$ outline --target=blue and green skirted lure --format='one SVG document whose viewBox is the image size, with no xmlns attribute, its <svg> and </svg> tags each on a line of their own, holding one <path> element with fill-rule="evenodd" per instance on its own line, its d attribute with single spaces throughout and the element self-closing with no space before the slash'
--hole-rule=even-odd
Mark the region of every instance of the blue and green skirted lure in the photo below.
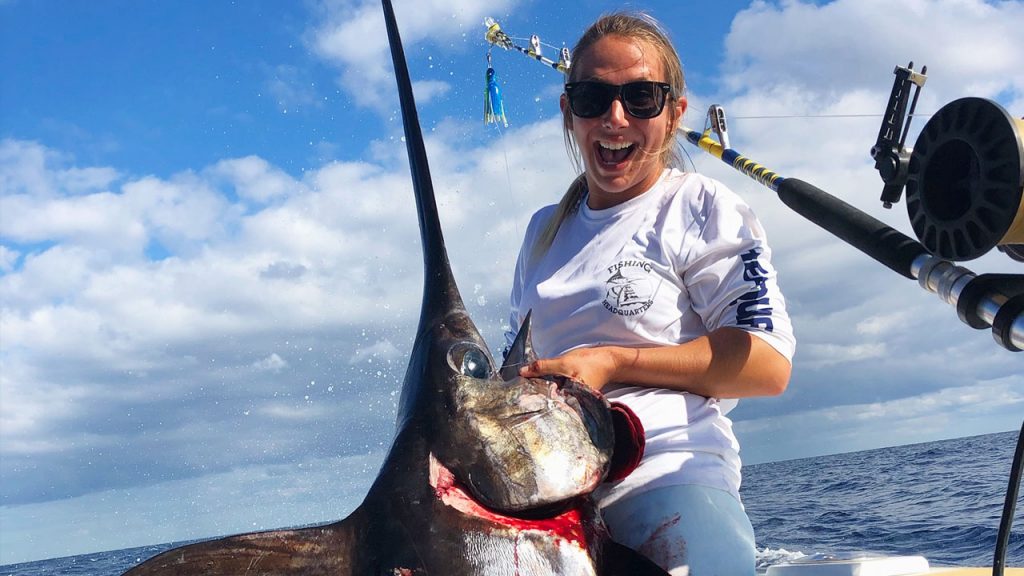
<svg viewBox="0 0 1024 576">
<path fill-rule="evenodd" d="M 484 113 L 485 117 L 485 123 L 501 123 L 504 127 L 508 127 L 507 118 L 505 114 L 500 87 L 497 80 L 496 73 L 491 64 L 491 58 L 489 52 L 487 56 L 488 62 L 488 67 L 486 73 L 486 83 Z"/>
</svg>

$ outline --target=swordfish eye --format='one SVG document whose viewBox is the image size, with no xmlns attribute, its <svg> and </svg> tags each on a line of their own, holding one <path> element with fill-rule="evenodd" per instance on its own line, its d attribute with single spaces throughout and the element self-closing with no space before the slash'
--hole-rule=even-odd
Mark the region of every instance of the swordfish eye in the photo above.
<svg viewBox="0 0 1024 576">
<path fill-rule="evenodd" d="M 493 369 L 488 354 L 476 344 L 471 342 L 460 342 L 455 344 L 449 349 L 447 357 L 450 367 L 459 374 L 478 379 L 487 379 L 492 375 Z"/>
</svg>

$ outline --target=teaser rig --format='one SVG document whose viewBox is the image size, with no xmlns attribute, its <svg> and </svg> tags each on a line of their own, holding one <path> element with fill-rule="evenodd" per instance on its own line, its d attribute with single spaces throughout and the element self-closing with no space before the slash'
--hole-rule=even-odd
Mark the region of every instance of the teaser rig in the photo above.
<svg viewBox="0 0 1024 576">
<path fill-rule="evenodd" d="M 559 61 L 550 60 L 542 54 L 542 43 L 537 35 L 532 35 L 529 40 L 530 44 L 529 48 L 517 45 L 512 37 L 508 36 L 501 28 L 498 22 L 491 17 L 485 17 L 484 24 L 487 28 L 485 38 L 491 47 L 496 46 L 505 50 L 514 50 L 566 75 L 571 63 L 570 50 L 566 47 L 562 47 L 559 52 Z M 507 118 L 504 111 L 504 105 L 496 73 L 492 65 L 491 49 L 489 48 L 486 56 L 487 61 L 486 84 L 484 106 L 484 113 L 485 123 L 489 124 L 493 123 L 508 126 Z"/>
</svg>

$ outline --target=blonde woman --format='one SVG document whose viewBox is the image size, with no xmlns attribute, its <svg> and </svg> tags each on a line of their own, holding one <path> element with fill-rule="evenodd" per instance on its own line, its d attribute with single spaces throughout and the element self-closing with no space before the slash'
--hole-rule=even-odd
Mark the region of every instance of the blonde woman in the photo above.
<svg viewBox="0 0 1024 576">
<path fill-rule="evenodd" d="M 601 487 L 597 495 L 613 538 L 645 554 L 673 574 L 738 576 L 755 574 L 754 534 L 739 498 L 740 472 L 739 446 L 726 415 L 740 397 L 780 395 L 788 384 L 795 342 L 762 227 L 746 203 L 717 181 L 678 169 L 676 132 L 687 105 L 681 61 L 659 23 L 643 14 L 611 14 L 596 21 L 579 40 L 560 102 L 568 142 L 585 169 L 559 204 L 542 208 L 531 219 L 518 260 L 511 297 L 511 326 L 515 328 L 532 308 L 534 347 L 541 359 L 522 369 L 523 376 L 561 375 L 573 378 L 632 408 L 644 424 L 647 447 L 641 465 L 625 480 Z"/>
</svg>

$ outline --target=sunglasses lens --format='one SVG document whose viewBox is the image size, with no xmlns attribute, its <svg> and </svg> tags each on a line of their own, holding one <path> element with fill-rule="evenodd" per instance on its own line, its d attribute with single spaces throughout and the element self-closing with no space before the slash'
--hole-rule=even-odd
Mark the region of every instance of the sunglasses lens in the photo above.
<svg viewBox="0 0 1024 576">
<path fill-rule="evenodd" d="M 666 93 L 662 90 L 661 86 L 652 82 L 637 82 L 624 85 L 622 89 L 622 99 L 627 112 L 637 118 L 646 119 L 658 116 L 661 112 L 665 102 Z"/>
<path fill-rule="evenodd" d="M 616 96 L 618 91 L 616 86 L 593 82 L 574 83 L 568 93 L 570 107 L 574 115 L 583 118 L 592 118 L 602 115 L 609 107 Z"/>
<path fill-rule="evenodd" d="M 668 92 L 665 85 L 646 81 L 629 83 L 621 86 L 611 85 L 598 82 L 586 81 L 566 84 L 566 90 L 570 107 L 574 115 L 581 118 L 593 118 L 603 115 L 620 94 L 626 112 L 637 118 L 648 119 L 656 117 L 662 112 Z"/>
</svg>

